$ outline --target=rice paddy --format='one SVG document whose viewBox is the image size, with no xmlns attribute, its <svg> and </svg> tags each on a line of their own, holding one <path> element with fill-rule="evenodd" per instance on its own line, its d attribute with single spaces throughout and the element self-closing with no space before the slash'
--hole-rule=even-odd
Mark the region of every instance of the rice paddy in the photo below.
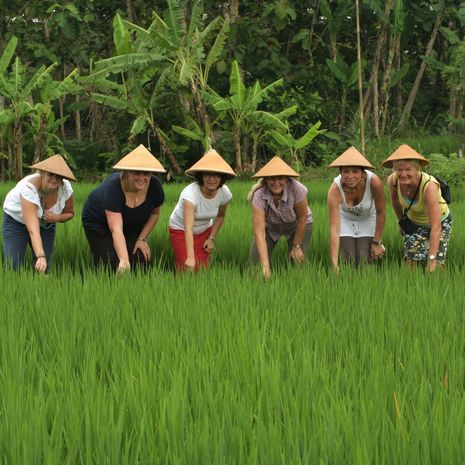
<svg viewBox="0 0 465 465">
<path fill-rule="evenodd" d="M 182 186 L 165 185 L 167 201 L 160 221 L 149 239 L 156 262 L 150 272 L 116 277 L 92 270 L 90 254 L 80 223 L 80 209 L 91 186 L 75 185 L 76 219 L 58 226 L 53 271 L 49 276 L 39 276 L 27 268 L 17 273 L 0 269 L 2 288 L 0 295 L 0 464 L 173 464 L 226 465 L 249 464 L 462 464 L 465 460 L 465 327 L 464 216 L 465 206 L 460 193 L 454 192 L 454 224 L 446 271 L 429 275 L 420 269 L 408 273 L 401 264 L 401 243 L 390 206 L 384 240 L 388 252 L 383 262 L 360 269 L 344 267 L 339 277 L 330 272 L 326 202 L 327 182 L 307 183 L 315 224 L 309 258 L 303 267 L 286 266 L 284 241 L 275 252 L 273 276 L 267 282 L 248 263 L 248 251 L 252 235 L 250 206 L 244 198 L 251 183 L 229 183 L 234 196 L 218 238 L 211 268 L 198 274 L 174 275 L 167 231 L 168 219 Z M 11 186 L 1 186 L 1 201 Z"/>
</svg>

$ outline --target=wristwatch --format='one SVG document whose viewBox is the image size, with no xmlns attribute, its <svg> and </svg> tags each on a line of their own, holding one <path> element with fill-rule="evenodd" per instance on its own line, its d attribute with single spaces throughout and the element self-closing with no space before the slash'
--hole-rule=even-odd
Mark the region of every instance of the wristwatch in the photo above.
<svg viewBox="0 0 465 465">
<path fill-rule="evenodd" d="M 372 240 L 372 243 L 378 245 L 382 245 L 382 241 L 381 239 L 377 241 L 376 240 Z"/>
<path fill-rule="evenodd" d="M 294 244 L 293 247 L 297 249 L 300 249 L 301 247 L 301 245 L 299 244 Z"/>
<path fill-rule="evenodd" d="M 428 256 L 428 259 L 431 260 L 436 260 L 436 255 L 435 255 L 432 254 Z"/>
</svg>

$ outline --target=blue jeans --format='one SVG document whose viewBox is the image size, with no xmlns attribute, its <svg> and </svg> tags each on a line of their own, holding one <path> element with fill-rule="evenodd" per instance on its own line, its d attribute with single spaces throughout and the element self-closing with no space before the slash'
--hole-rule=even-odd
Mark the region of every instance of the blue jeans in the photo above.
<svg viewBox="0 0 465 465">
<path fill-rule="evenodd" d="M 18 270 L 24 263 L 27 245 L 31 246 L 32 254 L 32 259 L 33 267 L 37 259 L 31 245 L 30 237 L 26 226 L 13 218 L 4 212 L 3 215 L 2 230 L 3 248 L 5 260 L 14 270 Z M 40 231 L 43 247 L 47 262 L 47 272 L 49 271 L 52 263 L 53 248 L 55 236 L 55 224 L 51 224 L 51 226 L 47 229 L 41 227 Z"/>
</svg>

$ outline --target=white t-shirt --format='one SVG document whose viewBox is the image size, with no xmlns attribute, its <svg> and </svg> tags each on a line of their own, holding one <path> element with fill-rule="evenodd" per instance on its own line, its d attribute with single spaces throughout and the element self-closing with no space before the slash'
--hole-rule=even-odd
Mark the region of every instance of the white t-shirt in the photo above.
<svg viewBox="0 0 465 465">
<path fill-rule="evenodd" d="M 343 189 L 341 183 L 341 175 L 337 176 L 334 180 L 340 192 L 341 197 L 340 212 L 340 237 L 373 237 L 375 232 L 376 220 L 376 210 L 373 195 L 371 191 L 371 181 L 373 174 L 370 170 L 365 170 L 367 177 L 365 190 L 363 199 L 358 205 L 352 206 L 347 205 Z"/>
<path fill-rule="evenodd" d="M 33 178 L 41 176 L 38 174 L 33 174 L 28 176 L 27 176 L 17 183 L 15 187 L 6 195 L 3 206 L 3 211 L 17 221 L 24 224 L 22 210 L 21 197 L 37 206 L 37 214 L 40 219 L 43 215 L 43 203 L 38 188 L 30 182 Z M 56 214 L 61 214 L 65 206 L 66 201 L 72 196 L 73 192 L 71 184 L 68 180 L 63 179 L 62 184 L 58 190 L 57 202 L 48 210 Z"/>
<path fill-rule="evenodd" d="M 212 226 L 214 218 L 218 215 L 219 207 L 228 203 L 232 199 L 232 194 L 226 184 L 219 188 L 214 198 L 208 199 L 203 196 L 198 183 L 194 182 L 183 189 L 178 202 L 170 217 L 169 224 L 169 228 L 177 230 L 185 230 L 184 223 L 184 201 L 188 201 L 193 204 L 195 208 L 194 215 L 194 226 L 193 230 L 194 234 L 200 234 Z"/>
</svg>

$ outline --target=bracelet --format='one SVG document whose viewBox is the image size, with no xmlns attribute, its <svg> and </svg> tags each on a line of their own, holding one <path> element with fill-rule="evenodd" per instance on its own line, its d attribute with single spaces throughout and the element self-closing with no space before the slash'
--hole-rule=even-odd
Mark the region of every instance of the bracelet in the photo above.
<svg viewBox="0 0 465 465">
<path fill-rule="evenodd" d="M 136 241 L 142 241 L 147 242 L 147 238 L 137 238 Z"/>
<path fill-rule="evenodd" d="M 36 259 L 45 258 L 47 257 L 44 255 L 38 255 L 37 254 Z"/>
<path fill-rule="evenodd" d="M 372 243 L 378 245 L 382 246 L 383 244 L 382 245 L 382 241 L 381 239 L 377 241 L 376 240 L 372 240 Z"/>
<path fill-rule="evenodd" d="M 207 238 L 210 239 L 214 242 L 215 241 L 215 237 L 211 235 Z"/>
</svg>

